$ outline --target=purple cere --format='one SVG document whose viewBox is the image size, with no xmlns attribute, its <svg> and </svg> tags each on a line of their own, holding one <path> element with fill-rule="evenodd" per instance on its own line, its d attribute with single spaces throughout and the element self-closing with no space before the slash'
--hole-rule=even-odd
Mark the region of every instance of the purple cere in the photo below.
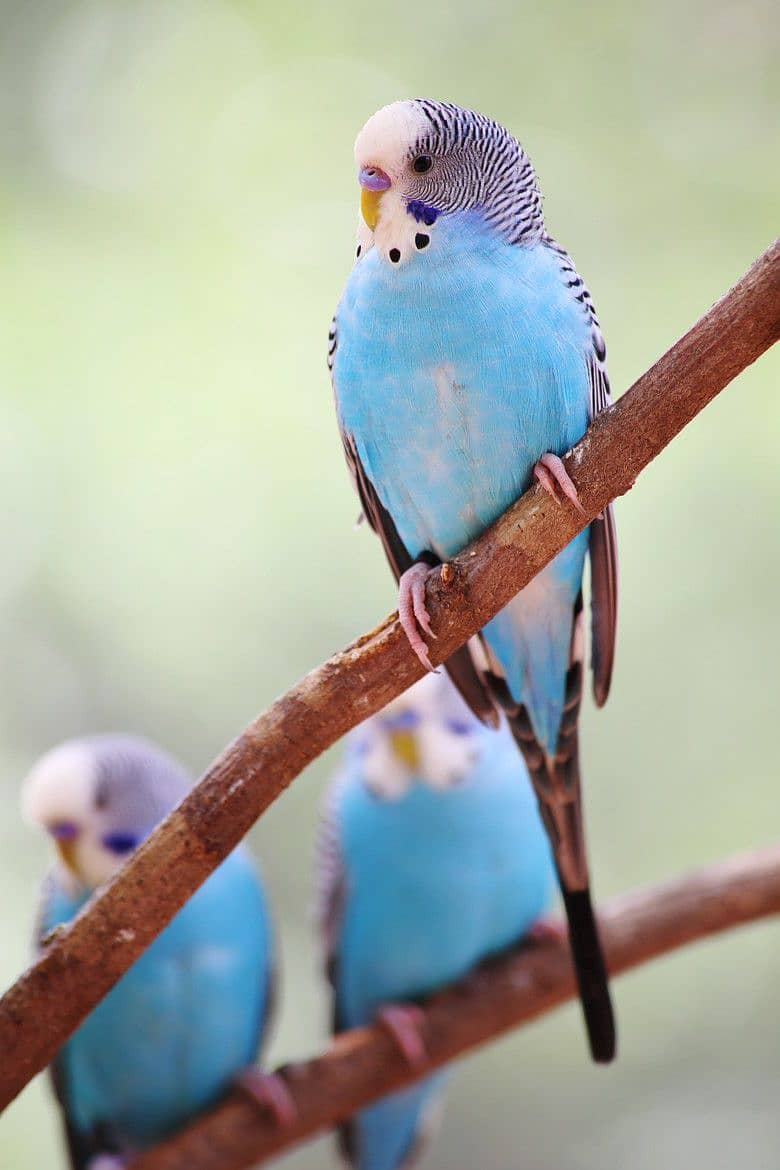
<svg viewBox="0 0 780 1170">
<path fill-rule="evenodd" d="M 377 167 L 370 166 L 361 168 L 359 175 L 359 183 L 361 187 L 367 190 L 378 192 L 387 190 L 391 185 L 391 181 L 388 175 L 384 171 Z"/>
<path fill-rule="evenodd" d="M 74 840 L 79 834 L 79 826 L 73 822 L 62 821 L 51 824 L 47 826 L 48 831 L 53 838 L 58 841 L 65 842 Z"/>
<path fill-rule="evenodd" d="M 410 200 L 407 204 L 407 210 L 417 222 L 421 222 L 428 226 L 433 225 L 440 214 L 439 210 L 426 204 L 419 200 Z"/>
</svg>

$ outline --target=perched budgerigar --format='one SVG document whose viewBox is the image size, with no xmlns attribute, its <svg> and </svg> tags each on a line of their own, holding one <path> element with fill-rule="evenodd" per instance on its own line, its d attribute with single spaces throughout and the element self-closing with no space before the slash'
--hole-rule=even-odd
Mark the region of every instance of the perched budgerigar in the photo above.
<svg viewBox="0 0 780 1170">
<path fill-rule="evenodd" d="M 362 193 L 357 258 L 334 318 L 329 347 L 338 416 L 344 447 L 366 517 L 379 535 L 399 584 L 399 614 L 413 648 L 428 666 L 425 576 L 429 567 L 455 554 L 490 524 L 536 478 L 563 506 L 580 507 L 575 488 L 559 458 L 584 432 L 591 418 L 609 403 L 604 343 L 588 291 L 567 254 L 546 232 L 534 169 L 519 142 L 495 120 L 451 104 L 422 99 L 396 102 L 373 115 L 357 137 L 355 151 Z M 591 560 L 594 690 L 599 706 L 607 697 L 613 664 L 617 601 L 616 540 L 610 510 L 579 536 L 482 630 L 476 649 L 462 648 L 446 667 L 474 712 L 487 722 L 495 721 L 495 704 L 503 708 L 528 766 L 553 849 L 567 913 L 572 951 L 593 1057 L 605 1062 L 615 1055 L 615 1029 L 607 979 L 590 898 L 580 793 L 577 723 L 583 683 L 582 576 L 587 551 Z"/>
<path fill-rule="evenodd" d="M 415 1034 L 415 1015 L 400 1006 L 464 975 L 479 961 L 525 936 L 547 910 L 555 886 L 551 855 L 527 773 L 505 723 L 496 732 L 479 723 L 445 676 L 429 676 L 349 735 L 344 764 L 327 795 L 321 827 L 319 857 L 320 920 L 333 996 L 336 1031 L 384 1019 L 411 1060 L 425 1039 Z M 439 1073 L 360 1112 L 342 1131 L 342 1147 L 356 1170 L 393 1170 L 408 1163 L 436 1112 L 447 1074 Z"/>
<path fill-rule="evenodd" d="M 235 1080 L 283 1117 L 286 1104 L 282 1085 L 252 1067 L 268 1018 L 273 969 L 271 924 L 263 888 L 249 854 L 239 847 L 217 869 L 66 1042 L 52 1065 L 53 1082 L 63 1115 L 72 1170 L 103 1170 L 165 1136 L 201 1111 Z M 43 886 L 38 940 L 58 925 L 71 920 L 99 884 L 105 882 L 188 790 L 191 782 L 181 767 L 160 749 L 136 737 L 112 735 L 70 741 L 50 751 L 33 767 L 21 790 L 25 818 L 46 830 L 56 846 L 57 859 Z"/>
</svg>

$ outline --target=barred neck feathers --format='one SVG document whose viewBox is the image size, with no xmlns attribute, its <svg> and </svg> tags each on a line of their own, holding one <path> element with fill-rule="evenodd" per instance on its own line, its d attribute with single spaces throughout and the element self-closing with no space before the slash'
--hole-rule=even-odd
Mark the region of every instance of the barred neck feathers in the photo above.
<svg viewBox="0 0 780 1170">
<path fill-rule="evenodd" d="M 452 157 L 453 166 L 446 168 L 451 186 L 444 210 L 476 206 L 482 210 L 485 220 L 511 244 L 535 244 L 544 234 L 542 200 L 533 166 L 521 144 L 501 125 L 487 116 L 452 104 L 416 98 L 414 105 L 423 111 L 430 127 L 415 143 L 414 150 L 416 155 L 440 153 Z"/>
</svg>

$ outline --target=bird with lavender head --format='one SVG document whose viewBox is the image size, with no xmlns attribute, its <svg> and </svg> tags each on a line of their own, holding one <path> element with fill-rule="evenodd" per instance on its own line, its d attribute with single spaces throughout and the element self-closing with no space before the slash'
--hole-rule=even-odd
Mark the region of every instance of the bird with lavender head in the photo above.
<svg viewBox="0 0 780 1170">
<path fill-rule="evenodd" d="M 290 1115 L 290 1103 L 280 1082 L 256 1069 L 252 1063 L 268 1028 L 273 976 L 273 941 L 269 911 L 261 881 L 248 852 L 239 847 L 221 864 L 65 1043 L 50 1069 L 62 1115 L 71 1170 L 106 1170 L 123 1166 L 134 1153 L 157 1142 L 197 1115 L 231 1085 L 240 1086 L 284 1122 Z M 41 757 L 23 782 L 22 807 L 26 819 L 44 830 L 55 847 L 55 862 L 43 884 L 37 944 L 56 927 L 71 920 L 98 887 L 108 880 L 188 791 L 192 783 L 182 767 L 158 747 L 134 736 L 107 735 L 68 741 Z"/>
<path fill-rule="evenodd" d="M 425 1065 L 425 1038 L 413 1000 L 465 975 L 476 963 L 530 934 L 552 929 L 543 918 L 555 889 L 552 858 L 528 776 L 505 721 L 496 732 L 478 721 L 445 676 L 429 676 L 348 736 L 344 762 L 326 797 L 318 848 L 319 921 L 332 994 L 335 1031 L 379 1021 L 390 1031 L 407 1059 L 414 1065 Z M 409 1165 L 432 1128 L 449 1074 L 441 1071 L 360 1111 L 340 1132 L 341 1149 L 355 1170 L 394 1170 Z"/>
<path fill-rule="evenodd" d="M 593 417 L 610 403 L 604 343 L 589 292 L 567 253 L 546 231 L 538 182 L 529 158 L 516 138 L 491 118 L 449 103 L 423 99 L 393 103 L 374 114 L 358 134 L 355 151 L 362 200 L 356 260 L 336 312 L 330 336 L 329 357 L 344 451 L 366 516 L 382 543 L 399 585 L 399 616 L 412 648 L 427 667 L 432 632 L 425 602 L 425 577 L 431 567 L 462 550 L 536 480 L 563 507 L 580 508 L 577 491 L 560 458 L 580 437 Z M 584 631 L 582 588 L 585 557 L 590 554 L 591 574 L 594 694 L 599 706 L 606 701 L 612 673 L 617 611 L 617 561 L 614 523 L 610 508 L 579 535 L 445 666 L 476 716 L 491 725 L 502 708 L 530 773 L 553 850 L 569 926 L 569 938 L 592 1055 L 598 1062 L 612 1060 L 616 1045 L 613 1011 L 591 898 L 584 835 L 578 752 L 578 719 L 583 687 Z"/>
</svg>

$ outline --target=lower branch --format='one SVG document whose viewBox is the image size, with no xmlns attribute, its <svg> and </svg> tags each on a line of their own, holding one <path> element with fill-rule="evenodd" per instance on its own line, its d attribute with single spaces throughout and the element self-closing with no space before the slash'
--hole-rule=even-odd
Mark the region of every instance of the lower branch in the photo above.
<svg viewBox="0 0 780 1170">
<path fill-rule="evenodd" d="M 243 1170 L 328 1129 L 387 1092 L 406 1086 L 421 1075 L 409 1068 L 385 1030 L 374 1027 L 354 1030 L 337 1037 L 323 1055 L 280 1069 L 297 1109 L 297 1122 L 283 1129 L 248 1099 L 233 1091 L 224 1101 L 185 1130 L 134 1160 L 131 1170 Z M 599 926 L 610 971 L 613 976 L 696 940 L 780 912 L 780 845 L 733 858 L 669 882 L 614 898 L 599 909 Z M 424 1033 L 429 1060 L 422 1075 L 511 1029 L 525 1023 L 569 1000 L 576 992 L 567 946 L 563 941 L 522 946 L 485 964 L 467 979 L 425 1001 Z"/>
</svg>

